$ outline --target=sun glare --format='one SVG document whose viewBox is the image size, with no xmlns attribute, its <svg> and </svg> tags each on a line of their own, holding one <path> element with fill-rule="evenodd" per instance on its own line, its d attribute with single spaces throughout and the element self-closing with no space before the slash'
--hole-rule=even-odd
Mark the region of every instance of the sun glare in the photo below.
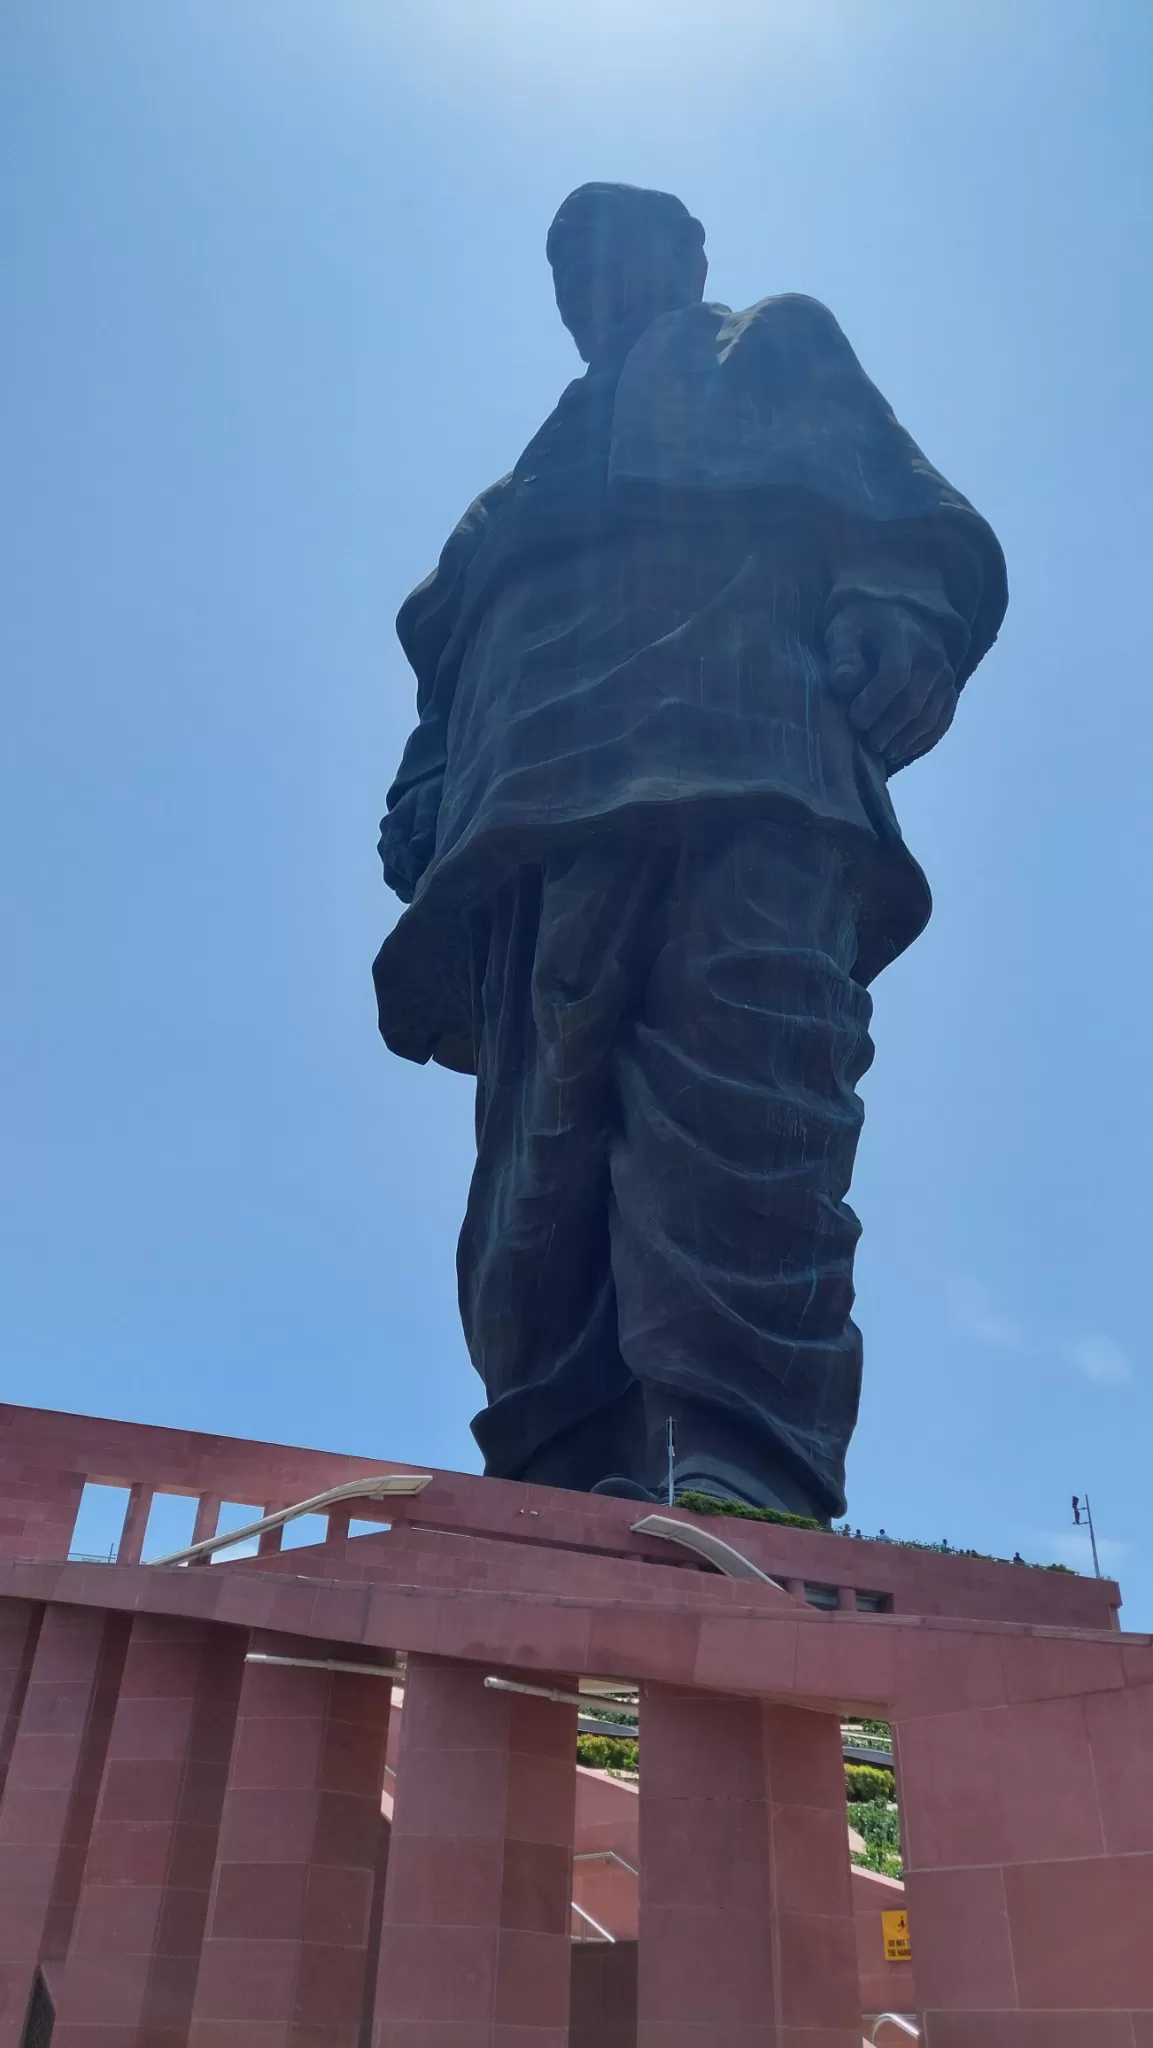
<svg viewBox="0 0 1153 2048">
<path fill-rule="evenodd" d="M 844 62 L 853 22 L 847 0 L 683 0 L 393 0 L 392 27 L 406 47 L 425 61 L 431 59 L 446 71 L 464 70 L 514 87 L 595 83 L 599 92 L 640 90 L 671 80 L 695 79 L 701 86 L 742 75 L 749 63 L 769 67 L 775 76 Z M 375 1 L 363 11 L 380 23 Z"/>
</svg>

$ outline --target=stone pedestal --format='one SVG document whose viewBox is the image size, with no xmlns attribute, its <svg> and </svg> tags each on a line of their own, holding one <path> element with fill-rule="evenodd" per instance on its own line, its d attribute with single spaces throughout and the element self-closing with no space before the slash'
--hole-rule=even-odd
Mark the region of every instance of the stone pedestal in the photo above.
<svg viewBox="0 0 1153 2048">
<path fill-rule="evenodd" d="M 484 1667 L 413 1656 L 408 1667 L 378 1979 L 374 2048 L 568 2048 L 571 1957 L 569 1932 L 575 1792 L 576 1709 L 552 1701 L 486 1689 Z"/>
</svg>

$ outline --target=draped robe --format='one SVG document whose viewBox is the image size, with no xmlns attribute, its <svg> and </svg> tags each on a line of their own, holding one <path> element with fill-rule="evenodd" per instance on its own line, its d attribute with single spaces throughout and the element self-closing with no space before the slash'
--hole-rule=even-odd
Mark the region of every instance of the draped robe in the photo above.
<svg viewBox="0 0 1153 2048">
<path fill-rule="evenodd" d="M 902 841 L 884 772 L 829 682 L 824 633 L 838 608 L 861 596 L 897 600 L 935 622 L 961 686 L 995 639 L 1006 604 L 1004 559 L 990 527 L 924 457 L 867 377 L 834 318 L 814 300 L 787 294 L 738 313 L 708 302 L 665 315 L 611 347 L 570 387 L 509 475 L 480 495 L 448 539 L 437 568 L 401 607 L 397 632 L 417 678 L 418 719 L 390 794 L 380 842 L 386 875 L 410 902 L 373 964 L 381 1031 L 396 1053 L 474 1070 L 468 921 L 524 865 L 593 840 L 674 841 L 691 825 L 742 813 L 806 819 L 843 843 L 859 907 L 857 979 L 867 984 L 922 928 L 932 907 L 926 880 Z M 436 807 L 435 841 L 414 862 L 411 836 L 420 805 Z"/>
</svg>

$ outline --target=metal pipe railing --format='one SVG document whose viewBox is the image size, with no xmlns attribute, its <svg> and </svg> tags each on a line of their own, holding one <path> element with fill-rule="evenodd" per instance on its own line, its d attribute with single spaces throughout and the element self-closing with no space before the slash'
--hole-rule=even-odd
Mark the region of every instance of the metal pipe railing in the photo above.
<svg viewBox="0 0 1153 2048">
<path fill-rule="evenodd" d="M 588 1696 L 511 1680 L 490 1673 L 484 1680 L 484 1688 L 546 1699 L 558 1703 L 580 1707 L 588 1705 Z M 639 1710 L 623 1702 L 613 1701 L 613 1708 L 621 1717 L 630 1720 L 639 1720 Z"/>
<path fill-rule="evenodd" d="M 327 1490 L 321 1494 L 265 1516 L 245 1526 L 209 1537 L 175 1552 L 147 1562 L 157 1566 L 185 1565 L 280 1527 L 306 1514 L 322 1512 L 338 1504 L 362 1499 L 379 1500 L 392 1496 L 411 1496 L 421 1493 L 431 1482 L 433 1474 L 393 1473 L 366 1477 Z"/>
<path fill-rule="evenodd" d="M 317 1669 L 329 1672 L 365 1675 L 389 1680 L 394 1684 L 404 1682 L 405 1670 L 397 1665 L 384 1665 L 367 1662 L 327 1658 L 314 1658 L 249 1651 L 244 1658 L 245 1663 L 293 1668 Z"/>
<path fill-rule="evenodd" d="M 582 1920 L 595 1929 L 598 1935 L 607 1942 L 615 1945 L 616 1937 L 574 1900 L 571 1902 L 572 1909 Z"/>
</svg>

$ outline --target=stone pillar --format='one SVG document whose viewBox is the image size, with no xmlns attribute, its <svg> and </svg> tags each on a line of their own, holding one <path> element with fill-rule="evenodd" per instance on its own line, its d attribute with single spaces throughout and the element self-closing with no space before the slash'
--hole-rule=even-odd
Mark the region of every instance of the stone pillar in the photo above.
<svg viewBox="0 0 1153 2048">
<path fill-rule="evenodd" d="M 410 1657 L 406 1682 L 375 2009 L 375 2048 L 567 2048 L 571 1973 L 570 1916 L 577 1709 L 547 1700 L 484 1688 L 484 1669 L 427 1657 Z"/>
<path fill-rule="evenodd" d="M 39 1604 L 13 1598 L 0 1600 L 0 1796 L 3 1789 L 23 1706 L 39 1631 L 42 1609 Z"/>
<path fill-rule="evenodd" d="M 58 1994 L 53 2048 L 89 2048 L 95 2028 L 109 2029 L 109 2043 L 184 2041 L 187 2037 L 234 1727 L 246 1636 L 241 1632 L 168 1617 L 139 1616 L 133 1621 L 62 1986 Z"/>
<path fill-rule="evenodd" d="M 384 1826 L 380 1806 L 391 1695 L 390 1680 L 311 1667 L 250 1664 L 245 1667 L 204 1946 L 195 1993 L 189 2048 L 234 2048 L 250 2039 L 261 2048 L 360 2048 L 369 1992 L 369 1932 L 374 1879 Z M 316 1659 L 343 1654 L 336 1645 L 257 1634 L 251 1648 L 281 1656 Z"/>
<path fill-rule="evenodd" d="M 127 1624 L 100 1611 L 51 1604 L 46 1608 L 29 1674 L 0 1808 L 0 1929 L 4 1930 L 0 1964 L 0 2048 L 18 2048 L 36 1965 L 41 1958 L 62 1958 L 67 1950 L 126 1641 Z"/>
<path fill-rule="evenodd" d="M 123 1526 L 116 1553 L 116 1563 L 121 1564 L 134 1564 L 140 1562 L 154 1491 L 151 1487 L 138 1483 L 131 1486 Z"/>
<path fill-rule="evenodd" d="M 641 1722 L 638 2048 L 820 2048 L 860 2048 L 861 2018 L 839 1721 L 832 1715 L 650 1685 L 642 1693 Z"/>
<path fill-rule="evenodd" d="M 221 1496 L 214 1494 L 205 1494 L 198 1498 L 196 1514 L 190 1544 L 197 1544 L 216 1534 L 221 1504 Z"/>
</svg>

